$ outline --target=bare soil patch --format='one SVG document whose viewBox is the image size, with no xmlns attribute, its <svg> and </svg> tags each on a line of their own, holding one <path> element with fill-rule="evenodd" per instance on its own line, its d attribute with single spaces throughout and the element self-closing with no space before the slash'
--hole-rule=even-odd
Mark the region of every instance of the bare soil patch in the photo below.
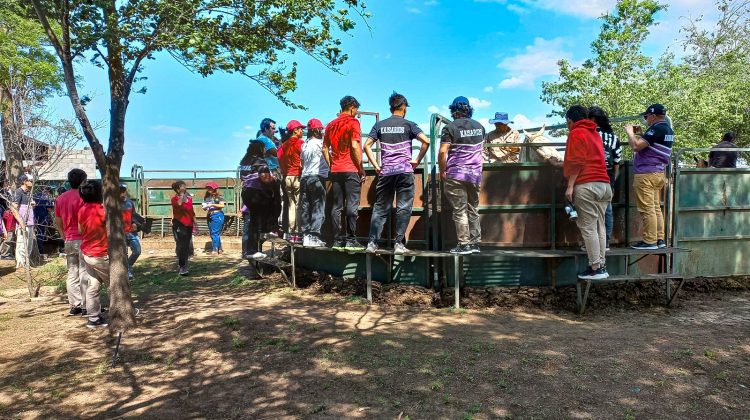
<svg viewBox="0 0 750 420">
<path fill-rule="evenodd" d="M 67 301 L 50 287 L 50 299 L 33 301 L 8 296 L 6 287 L 0 299 L 0 418 L 134 417 L 157 418 L 514 418 L 750 418 L 750 296 L 747 279 L 700 280 L 686 287 L 673 308 L 661 307 L 661 287 L 645 285 L 594 288 L 589 312 L 581 317 L 570 311 L 575 303 L 570 289 L 468 289 L 462 303 L 469 309 L 442 308 L 445 297 L 427 289 L 376 284 L 376 305 L 364 303 L 364 282 L 339 280 L 320 273 L 306 273 L 307 289 L 292 290 L 277 273 L 260 280 L 249 280 L 247 264 L 234 258 L 196 257 L 189 278 L 175 276 L 173 258 L 152 256 L 138 262 L 133 290 L 140 311 L 138 328 L 124 335 L 121 361 L 113 368 L 109 367 L 114 338 L 105 330 L 88 330 L 80 317 L 66 317 Z"/>
</svg>

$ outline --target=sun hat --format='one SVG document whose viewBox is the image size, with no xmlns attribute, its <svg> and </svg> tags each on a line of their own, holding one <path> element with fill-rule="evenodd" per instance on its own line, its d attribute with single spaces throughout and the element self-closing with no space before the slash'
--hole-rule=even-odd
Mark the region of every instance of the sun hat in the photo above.
<svg viewBox="0 0 750 420">
<path fill-rule="evenodd" d="M 501 123 L 507 125 L 513 123 L 513 121 L 509 120 L 508 115 L 508 113 L 502 112 L 496 112 L 494 118 L 489 120 L 489 123 L 492 124 Z"/>
<path fill-rule="evenodd" d="M 205 187 L 208 188 L 215 190 L 219 188 L 219 185 L 215 182 L 211 181 L 213 182 L 210 182 L 206 183 Z"/>
</svg>

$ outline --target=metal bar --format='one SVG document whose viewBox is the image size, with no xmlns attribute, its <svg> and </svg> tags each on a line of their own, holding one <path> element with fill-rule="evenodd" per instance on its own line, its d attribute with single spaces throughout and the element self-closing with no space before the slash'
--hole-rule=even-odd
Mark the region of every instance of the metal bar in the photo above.
<svg viewBox="0 0 750 420">
<path fill-rule="evenodd" d="M 152 173 L 186 173 L 190 174 L 205 173 L 235 173 L 237 169 L 225 170 L 201 170 L 197 171 L 192 169 L 188 170 L 143 170 L 141 174 Z"/>
<path fill-rule="evenodd" d="M 583 298 L 582 305 L 580 312 L 581 315 L 585 312 L 587 301 L 589 294 L 589 292 L 592 282 L 591 280 L 587 280 L 585 281 L 586 285 Z"/>
<path fill-rule="evenodd" d="M 700 237 L 689 237 L 681 238 L 680 242 L 699 242 L 708 241 L 731 240 L 745 240 L 750 239 L 750 235 L 735 235 L 733 236 L 713 236 L 708 238 Z"/>
<path fill-rule="evenodd" d="M 583 297 L 582 299 L 581 280 L 577 278 L 576 283 L 576 305 L 578 313 L 580 314 L 582 313 Z"/>
<path fill-rule="evenodd" d="M 685 281 L 685 279 L 684 278 L 680 278 L 677 286 L 674 291 L 674 292 L 667 303 L 667 306 L 671 306 L 671 305 L 673 301 L 676 297 L 678 293 L 681 289 Z"/>
<path fill-rule="evenodd" d="M 665 305 L 669 305 L 670 300 L 671 296 L 671 284 L 672 280 L 670 278 L 666 278 L 665 281 L 665 290 L 666 294 L 665 301 Z"/>
<path fill-rule="evenodd" d="M 630 191 L 630 187 L 632 184 L 630 180 L 631 176 L 632 166 L 627 164 L 623 166 L 626 168 L 624 179 L 625 204 L 625 245 L 627 246 L 630 242 L 630 220 L 631 210 Z"/>
<path fill-rule="evenodd" d="M 460 307 L 460 281 L 459 277 L 460 263 L 461 256 L 457 254 L 454 257 L 454 292 L 455 300 L 454 307 L 459 310 Z"/>
<path fill-rule="evenodd" d="M 292 284 L 293 288 L 297 289 L 296 280 L 296 275 L 295 254 L 295 248 L 293 243 L 290 243 L 290 254 L 291 270 Z"/>
<path fill-rule="evenodd" d="M 557 186 L 553 181 L 550 185 L 551 196 L 550 205 L 550 226 L 549 230 L 551 246 L 552 251 L 556 249 L 556 209 L 557 205 L 556 202 L 557 190 Z"/>
<path fill-rule="evenodd" d="M 116 340 L 116 344 L 113 356 L 112 361 L 111 367 L 114 368 L 117 360 L 118 359 L 120 344 L 121 344 L 122 332 L 119 332 L 118 336 Z"/>
<path fill-rule="evenodd" d="M 692 212 L 715 211 L 750 211 L 750 206 L 703 206 L 699 207 L 685 207 L 680 209 L 680 212 Z"/>
<path fill-rule="evenodd" d="M 366 255 L 366 288 L 367 300 L 372 303 L 372 254 L 368 252 Z"/>
</svg>

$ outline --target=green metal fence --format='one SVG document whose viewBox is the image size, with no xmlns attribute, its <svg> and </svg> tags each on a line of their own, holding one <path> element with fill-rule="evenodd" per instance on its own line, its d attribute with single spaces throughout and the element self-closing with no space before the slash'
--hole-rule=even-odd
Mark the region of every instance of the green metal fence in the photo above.
<svg viewBox="0 0 750 420">
<path fill-rule="evenodd" d="M 750 275 L 750 202 L 750 168 L 703 168 L 685 167 L 683 159 L 692 159 L 692 154 L 711 151 L 709 149 L 680 149 L 675 152 L 674 191 L 674 210 L 671 221 L 674 245 L 692 249 L 690 255 L 675 255 L 674 262 L 676 271 L 688 277 L 702 277 L 744 275 Z M 750 152 L 750 148 L 738 148 L 721 150 L 725 151 Z"/>
</svg>

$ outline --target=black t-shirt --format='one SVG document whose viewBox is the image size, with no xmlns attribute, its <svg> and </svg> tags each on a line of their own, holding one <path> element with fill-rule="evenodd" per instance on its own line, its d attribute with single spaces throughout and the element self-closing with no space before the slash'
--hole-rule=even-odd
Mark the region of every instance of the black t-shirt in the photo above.
<svg viewBox="0 0 750 420">
<path fill-rule="evenodd" d="M 714 149 L 709 154 L 709 166 L 716 168 L 736 168 L 736 164 L 738 156 L 738 151 L 721 151 L 717 149 L 726 148 L 737 148 L 737 145 L 731 142 L 726 141 L 722 141 L 712 148 Z"/>
<path fill-rule="evenodd" d="M 392 116 L 375 124 L 368 137 L 381 142 L 381 176 L 385 176 L 413 172 L 411 164 L 412 154 L 411 148 L 412 142 L 422 131 L 417 124 L 402 117 L 396 116 Z"/>
<path fill-rule="evenodd" d="M 16 191 L 15 193 L 13 202 L 18 204 L 19 206 L 24 205 L 29 205 L 31 200 L 31 196 L 30 192 L 25 191 L 21 188 L 19 187 Z"/>
</svg>

